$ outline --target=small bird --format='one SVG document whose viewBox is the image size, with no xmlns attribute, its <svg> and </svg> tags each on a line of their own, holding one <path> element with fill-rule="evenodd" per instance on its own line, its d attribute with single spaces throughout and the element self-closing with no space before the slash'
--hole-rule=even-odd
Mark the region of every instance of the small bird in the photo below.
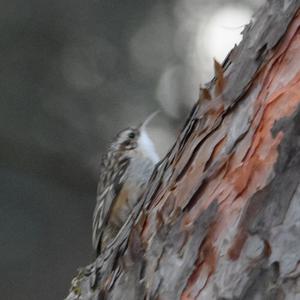
<svg viewBox="0 0 300 300">
<path fill-rule="evenodd" d="M 146 132 L 146 126 L 149 122 L 158 112 L 154 112 L 140 126 L 133 128 L 128 128 L 120 132 L 110 146 L 108 151 L 103 157 L 101 163 L 100 176 L 97 191 L 97 197 L 93 217 L 93 235 L 92 233 L 93 246 L 98 256 L 102 250 L 118 233 L 122 226 L 125 222 L 142 194 L 145 190 L 147 183 L 159 158 L 152 141 Z"/>
</svg>

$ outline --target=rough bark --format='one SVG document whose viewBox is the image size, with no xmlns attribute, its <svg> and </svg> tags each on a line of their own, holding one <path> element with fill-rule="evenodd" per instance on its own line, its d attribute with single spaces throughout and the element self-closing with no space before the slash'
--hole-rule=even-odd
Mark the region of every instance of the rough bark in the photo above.
<svg viewBox="0 0 300 300">
<path fill-rule="evenodd" d="M 269 299 L 300 299 L 300 85 L 300 1 L 273 0 L 267 3 L 254 17 L 243 33 L 243 41 L 230 52 L 222 67 L 215 63 L 216 77 L 202 92 L 174 146 L 155 170 L 146 193 L 115 240 L 91 265 L 81 270 L 73 282 L 68 299 Z"/>
</svg>

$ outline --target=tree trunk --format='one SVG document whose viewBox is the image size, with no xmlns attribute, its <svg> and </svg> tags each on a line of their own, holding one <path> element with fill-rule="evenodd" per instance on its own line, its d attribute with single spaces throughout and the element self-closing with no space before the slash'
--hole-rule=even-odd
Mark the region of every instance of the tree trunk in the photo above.
<svg viewBox="0 0 300 300">
<path fill-rule="evenodd" d="M 155 170 L 146 193 L 108 249 L 89 266 L 81 270 L 73 281 L 68 299 L 125 299 L 129 300 L 156 299 L 300 299 L 300 97 L 300 30 L 299 0 L 274 0 L 267 3 L 254 17 L 243 33 L 243 41 L 231 51 L 222 66 L 215 62 L 216 77 L 202 92 L 174 146 Z"/>
</svg>

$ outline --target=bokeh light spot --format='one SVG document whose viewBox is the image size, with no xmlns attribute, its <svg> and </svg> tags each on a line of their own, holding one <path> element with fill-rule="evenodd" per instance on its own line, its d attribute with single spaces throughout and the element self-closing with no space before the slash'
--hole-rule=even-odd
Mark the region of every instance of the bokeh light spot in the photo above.
<svg viewBox="0 0 300 300">
<path fill-rule="evenodd" d="M 251 18 L 252 12 L 250 9 L 245 6 L 241 6 L 235 7 L 231 6 L 227 6 L 227 7 L 217 10 L 215 14 L 211 17 L 205 29 L 204 38 L 202 38 L 203 33 L 202 28 L 199 31 L 197 41 L 197 47 L 201 47 L 205 46 L 209 54 L 213 58 L 215 58 L 219 61 L 223 61 L 229 51 L 233 48 L 236 43 L 239 43 L 242 38 L 241 32 L 246 24 L 248 24 Z"/>
</svg>

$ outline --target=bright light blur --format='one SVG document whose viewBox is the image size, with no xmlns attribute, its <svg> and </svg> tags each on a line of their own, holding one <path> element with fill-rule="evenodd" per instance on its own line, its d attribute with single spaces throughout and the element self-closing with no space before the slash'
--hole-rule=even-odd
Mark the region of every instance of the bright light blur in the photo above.
<svg viewBox="0 0 300 300">
<path fill-rule="evenodd" d="M 217 4 L 213 5 L 207 1 L 201 0 L 178 0 L 173 10 L 174 26 L 168 26 L 168 33 L 166 30 L 166 26 L 161 26 L 161 31 L 152 26 L 158 32 L 155 38 L 142 43 L 137 43 L 139 56 L 144 58 L 141 60 L 151 64 L 152 68 L 158 65 L 161 70 L 158 80 L 156 92 L 156 98 L 159 104 L 167 115 L 172 118 L 179 118 L 182 113 L 182 107 L 186 107 L 188 111 L 198 98 L 199 86 L 204 84 L 213 78 L 213 59 L 215 58 L 221 63 L 234 45 L 239 43 L 242 37 L 241 33 L 245 25 L 248 24 L 254 11 L 252 7 L 246 1 L 242 2 L 235 6 L 229 1 L 221 5 Z M 155 20 L 154 24 L 173 24 L 166 19 L 166 14 L 162 14 L 161 10 L 152 11 L 152 20 Z M 164 48 L 166 51 L 157 52 L 164 43 L 166 38 L 173 43 L 173 47 L 172 51 L 174 54 L 167 57 L 166 53 L 170 53 L 170 48 Z M 148 51 L 152 55 L 147 55 L 143 48 L 146 43 Z M 167 36 L 159 34 L 161 32 L 167 33 Z M 149 37 L 146 33 L 142 35 Z M 146 69 L 145 62 L 143 68 Z M 263 0 L 259 2 L 262 4 Z"/>
<path fill-rule="evenodd" d="M 228 53 L 234 46 L 234 45 L 239 43 L 242 37 L 241 32 L 246 24 L 248 24 L 251 18 L 252 12 L 250 9 L 245 6 L 235 7 L 230 6 L 223 8 L 219 9 L 210 19 L 206 27 L 202 31 L 202 26 L 198 32 L 196 41 L 197 41 L 198 52 L 203 52 L 200 50 L 204 46 L 206 50 L 211 58 L 215 58 L 221 62 L 225 58 Z M 198 36 L 203 36 L 204 31 L 204 40 Z"/>
</svg>

